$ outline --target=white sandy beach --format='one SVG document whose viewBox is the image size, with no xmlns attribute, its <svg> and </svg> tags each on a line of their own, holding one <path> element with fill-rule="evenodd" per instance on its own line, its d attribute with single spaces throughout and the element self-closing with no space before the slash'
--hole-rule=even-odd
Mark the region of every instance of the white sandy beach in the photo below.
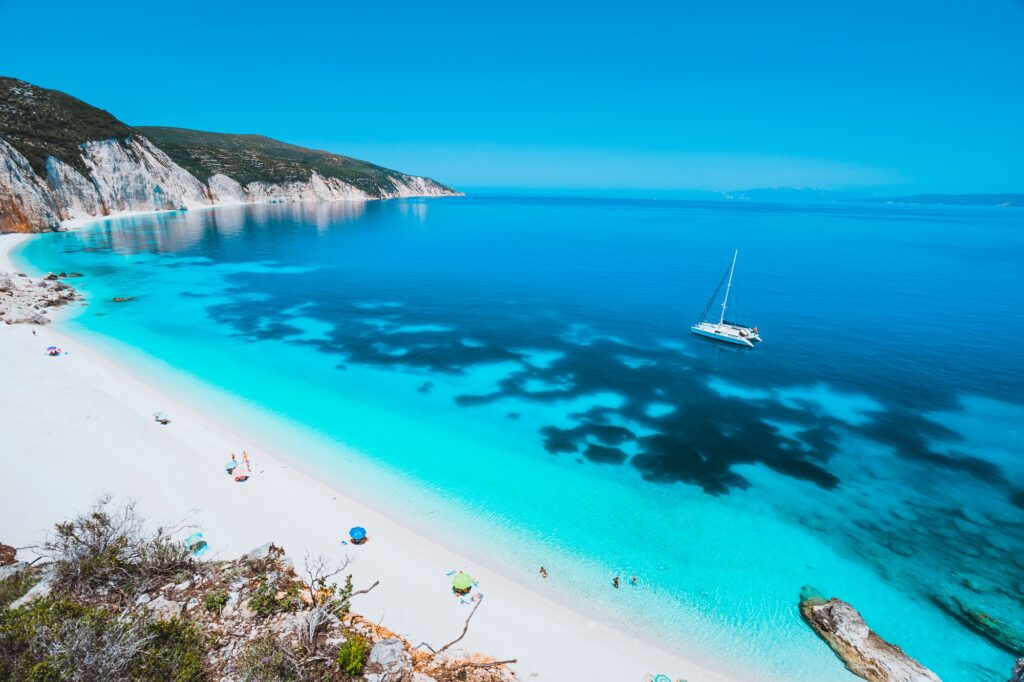
<svg viewBox="0 0 1024 682">
<path fill-rule="evenodd" d="M 449 591 L 445 574 L 454 567 L 464 567 L 485 585 L 486 597 L 462 643 L 464 650 L 519 661 L 514 667 L 521 679 L 639 682 L 659 673 L 691 682 L 739 679 L 653 645 L 577 613 L 404 528 L 389 517 L 348 498 L 295 467 L 287 452 L 271 452 L 241 435 L 244 430 L 221 415 L 211 415 L 175 398 L 64 330 L 60 322 L 46 326 L 0 325 L 0 541 L 20 547 L 37 543 L 56 522 L 85 509 L 101 494 L 136 499 L 147 519 L 171 523 L 191 513 L 190 520 L 206 534 L 217 557 L 230 558 L 270 541 L 284 547 L 299 567 L 306 551 L 339 559 L 347 553 L 357 559 L 352 567 L 357 589 L 380 579 L 380 587 L 354 601 L 353 609 L 416 642 L 426 641 L 436 646 L 457 637 L 468 611 Z M 253 479 L 236 485 L 221 469 L 231 452 L 253 454 Z M 362 547 L 342 546 L 343 518 L 362 518 L 373 539 Z M 1 235 L 0 270 L 14 271 L 8 252 L 27 235 Z M 70 351 L 65 357 L 49 358 L 43 351 L 51 343 Z M 167 427 L 155 424 L 152 413 L 163 410 L 174 419 Z"/>
</svg>

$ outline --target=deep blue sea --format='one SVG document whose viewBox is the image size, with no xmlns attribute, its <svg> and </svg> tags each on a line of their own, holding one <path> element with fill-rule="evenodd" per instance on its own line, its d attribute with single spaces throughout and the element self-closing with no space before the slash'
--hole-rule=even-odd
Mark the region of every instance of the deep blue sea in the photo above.
<svg viewBox="0 0 1024 682">
<path fill-rule="evenodd" d="M 1024 322 L 1024 210 L 864 205 L 806 207 L 736 203 L 468 197 L 359 203 L 249 206 L 106 220 L 83 230 L 34 238 L 16 256 L 35 271 L 78 271 L 91 303 L 70 323 L 82 333 L 115 339 L 126 362 L 159 364 L 168 383 L 200 384 L 232 395 L 241 406 L 231 417 L 299 444 L 290 454 L 353 495 L 415 528 L 572 605 L 661 639 L 664 648 L 711 657 L 755 680 L 760 676 L 803 682 L 854 679 L 800 619 L 796 605 L 804 585 L 851 602 L 875 630 L 951 682 L 987 682 L 1008 678 L 1013 658 L 950 615 L 958 603 L 1024 630 L 1024 363 L 1019 355 Z M 765 341 L 753 351 L 722 346 L 687 331 L 722 277 L 735 248 L 739 257 L 729 318 L 758 325 Z M 639 577 L 637 587 L 610 588 L 614 575 Z M 534 579 L 542 563 L 553 579 Z"/>
</svg>

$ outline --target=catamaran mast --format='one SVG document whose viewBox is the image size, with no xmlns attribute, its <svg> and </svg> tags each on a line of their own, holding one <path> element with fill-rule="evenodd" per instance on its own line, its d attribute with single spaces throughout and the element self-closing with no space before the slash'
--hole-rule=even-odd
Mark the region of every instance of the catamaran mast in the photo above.
<svg viewBox="0 0 1024 682">
<path fill-rule="evenodd" d="M 723 300 L 721 317 L 720 318 L 720 324 L 724 323 L 724 320 L 729 294 L 731 287 L 736 261 L 738 254 L 738 249 L 734 251 L 734 256 L 730 270 L 725 296 Z"/>
</svg>

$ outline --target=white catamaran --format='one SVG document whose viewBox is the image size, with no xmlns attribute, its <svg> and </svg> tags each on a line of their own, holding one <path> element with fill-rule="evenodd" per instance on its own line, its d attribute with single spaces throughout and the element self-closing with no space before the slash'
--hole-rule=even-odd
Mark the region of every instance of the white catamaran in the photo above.
<svg viewBox="0 0 1024 682">
<path fill-rule="evenodd" d="M 723 277 L 711 298 L 705 307 L 697 323 L 690 328 L 692 333 L 725 342 L 753 348 L 755 343 L 761 342 L 758 327 L 747 327 L 726 321 L 725 317 L 738 253 L 736 249 L 727 277 Z M 718 322 L 708 321 L 707 316 L 719 294 L 723 283 L 727 285 Z"/>
</svg>

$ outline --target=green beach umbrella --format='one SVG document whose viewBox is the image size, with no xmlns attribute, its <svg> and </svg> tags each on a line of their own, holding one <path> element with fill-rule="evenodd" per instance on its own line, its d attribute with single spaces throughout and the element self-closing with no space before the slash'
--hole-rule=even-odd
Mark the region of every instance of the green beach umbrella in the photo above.
<svg viewBox="0 0 1024 682">
<path fill-rule="evenodd" d="M 472 577 L 463 572 L 459 572 L 453 579 L 452 586 L 454 590 L 463 591 L 470 589 L 473 583 Z"/>
</svg>

